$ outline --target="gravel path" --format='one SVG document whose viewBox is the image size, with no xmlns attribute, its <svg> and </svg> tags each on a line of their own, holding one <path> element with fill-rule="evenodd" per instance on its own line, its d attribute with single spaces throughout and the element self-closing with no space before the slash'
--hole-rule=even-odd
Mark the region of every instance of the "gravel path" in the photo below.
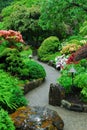
<svg viewBox="0 0 87 130">
<path fill-rule="evenodd" d="M 58 112 L 58 113 L 62 118 L 64 122 L 65 126 L 64 124 L 64 130 L 87 130 L 87 113 L 77 112 L 69 111 L 63 108 L 59 107 L 55 107 L 48 104 L 48 96 L 50 83 L 55 83 L 57 79 L 60 74 L 59 75 L 58 71 L 51 67 L 43 63 L 39 63 L 45 68 L 47 74 L 46 79 L 46 81 L 39 87 L 26 94 L 26 97 L 29 102 L 29 105 L 34 106 L 38 105 L 39 106 L 44 106 L 49 108 Z"/>
</svg>

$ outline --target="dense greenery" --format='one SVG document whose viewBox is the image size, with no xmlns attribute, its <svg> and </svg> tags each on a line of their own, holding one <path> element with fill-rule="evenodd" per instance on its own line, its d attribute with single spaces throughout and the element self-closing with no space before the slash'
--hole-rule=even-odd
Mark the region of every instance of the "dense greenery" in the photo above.
<svg viewBox="0 0 87 130">
<path fill-rule="evenodd" d="M 7 112 L 0 108 L 0 130 L 8 130 L 6 129 L 11 130 L 15 130 L 15 128 L 11 119 Z"/>
<path fill-rule="evenodd" d="M 25 105 L 27 105 L 27 102 L 24 96 L 23 97 L 23 93 L 19 86 L 19 84 L 23 84 L 21 83 L 23 82 L 14 77 L 10 76 L 11 75 L 7 73 L 2 70 L 0 70 L 0 106 L 6 110 L 10 112 L 13 110 L 14 110 L 19 107 Z"/>
<path fill-rule="evenodd" d="M 84 0 L 72 1 L 74 0 L 61 0 L 63 1 L 59 0 L 58 1 L 56 0 L 43 0 L 41 8 L 41 11 L 40 24 L 43 28 L 44 29 L 49 29 L 53 30 L 52 29 L 57 31 L 57 35 L 59 35 L 63 37 L 63 38 L 67 35 L 68 35 L 78 32 L 79 26 L 83 23 L 86 18 L 87 20 L 87 14 L 86 16 L 87 10 L 87 5 L 86 0 L 82 1 Z"/>
<path fill-rule="evenodd" d="M 43 41 L 39 49 L 38 50 L 38 54 L 39 58 L 43 61 L 45 61 L 45 59 L 47 56 L 48 55 L 54 54 L 55 52 L 59 51 L 61 45 L 58 38 L 54 36 L 51 36 L 49 37 Z"/>
<path fill-rule="evenodd" d="M 12 1 L 13 3 L 13 0 L 0 0 L 0 11 L 1 13 L 2 9 L 11 4 Z"/>
<path fill-rule="evenodd" d="M 9 39 L 9 42 L 6 38 L 6 40 L 1 37 L 1 46 L 0 51 L 1 49 L 0 58 L 0 64 L 1 62 L 0 68 L 5 70 L 6 71 L 12 73 L 10 74 L 18 77 L 19 77 L 19 78 L 24 80 L 25 79 L 31 80 L 40 78 L 45 78 L 46 74 L 44 68 L 37 63 L 33 61 L 30 60 L 29 57 L 30 54 L 32 54 L 32 52 L 30 48 L 29 47 L 29 46 L 24 45 L 24 42 L 23 44 L 19 42 L 19 43 L 14 42 L 13 43 L 14 39 L 11 39 L 11 42 Z M 2 31 L 1 35 L 4 32 L 6 32 L 5 37 L 8 33 L 8 31 Z M 32 66 L 33 70 L 30 69 Z M 11 31 L 12 33 L 13 35 L 13 31 Z M 31 63 L 32 61 L 33 63 Z M 34 73 L 35 71 L 35 75 Z"/>
<path fill-rule="evenodd" d="M 58 80 L 58 84 L 59 82 L 65 89 L 67 94 L 68 93 L 72 91 L 72 86 L 76 88 L 80 88 L 80 95 L 79 95 L 82 100 L 86 102 L 87 102 L 87 83 L 86 79 L 87 73 L 87 60 L 86 59 L 82 59 L 78 64 L 71 64 L 66 66 L 61 72 L 61 76 Z M 72 66 L 76 69 L 76 74 L 75 72 L 74 77 L 72 80 L 72 73 L 71 75 L 69 71 Z M 73 79 L 73 83 L 72 85 L 72 81 Z"/>
<path fill-rule="evenodd" d="M 4 21 L 4 25 L 3 26 L 7 29 L 17 30 L 21 32 L 23 35 L 23 37 L 29 44 L 32 43 L 32 46 L 37 46 L 41 32 L 42 30 L 38 24 L 38 20 L 40 15 L 39 7 L 37 6 L 38 7 L 33 7 L 29 9 L 26 7 L 22 5 L 23 6 L 19 6 L 18 9 L 19 10 L 17 10 L 10 15 L 9 18 Z"/>
</svg>

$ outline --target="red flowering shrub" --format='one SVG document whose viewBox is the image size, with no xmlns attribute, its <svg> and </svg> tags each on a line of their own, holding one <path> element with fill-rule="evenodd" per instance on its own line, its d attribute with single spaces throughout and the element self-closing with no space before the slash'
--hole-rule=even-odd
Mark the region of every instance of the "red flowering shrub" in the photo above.
<svg viewBox="0 0 87 130">
<path fill-rule="evenodd" d="M 69 64 L 74 62 L 74 59 L 75 53 L 72 53 L 69 57 L 67 61 L 67 64 Z"/>
<path fill-rule="evenodd" d="M 11 30 L 6 31 L 8 30 L 0 30 L 0 37 L 2 37 L 10 42 L 20 42 L 24 43 L 22 36 L 20 33 L 20 32 L 15 31 Z"/>
</svg>

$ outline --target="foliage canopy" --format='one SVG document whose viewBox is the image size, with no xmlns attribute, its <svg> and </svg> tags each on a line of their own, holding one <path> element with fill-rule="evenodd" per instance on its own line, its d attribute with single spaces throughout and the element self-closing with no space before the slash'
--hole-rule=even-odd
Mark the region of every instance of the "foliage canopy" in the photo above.
<svg viewBox="0 0 87 130">
<path fill-rule="evenodd" d="M 43 0 L 41 8 L 41 12 L 40 23 L 41 27 L 43 27 L 43 29 L 51 29 L 56 30 L 56 28 L 59 33 L 62 33 L 64 32 L 63 31 L 65 31 L 65 33 L 70 34 L 74 33 L 74 29 L 75 31 L 76 32 L 80 25 L 84 20 L 85 19 L 87 19 L 87 4 L 86 0 L 82 1 L 84 0 L 73 1 L 75 0 Z M 63 32 L 60 32 L 61 29 L 62 31 Z M 64 33 L 63 35 L 64 38 Z M 62 29 L 64 28 L 64 30 Z"/>
</svg>

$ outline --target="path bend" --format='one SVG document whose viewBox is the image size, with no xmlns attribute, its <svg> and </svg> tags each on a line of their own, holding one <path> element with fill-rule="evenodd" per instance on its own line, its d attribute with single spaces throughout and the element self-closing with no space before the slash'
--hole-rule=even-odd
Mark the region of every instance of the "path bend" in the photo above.
<svg viewBox="0 0 87 130">
<path fill-rule="evenodd" d="M 64 130 L 87 130 L 87 113 L 77 112 L 67 110 L 63 108 L 59 107 L 52 106 L 48 104 L 48 95 L 50 83 L 55 83 L 56 81 L 56 80 L 60 74 L 55 69 L 51 67 L 46 64 L 38 62 L 45 68 L 47 74 L 46 79 L 46 81 L 39 87 L 33 90 L 26 94 L 26 97 L 29 102 L 29 105 L 34 106 L 38 105 L 39 106 L 45 106 L 53 110 L 57 111 L 60 116 L 61 116 L 63 120 L 65 125 L 64 126 Z"/>
</svg>

